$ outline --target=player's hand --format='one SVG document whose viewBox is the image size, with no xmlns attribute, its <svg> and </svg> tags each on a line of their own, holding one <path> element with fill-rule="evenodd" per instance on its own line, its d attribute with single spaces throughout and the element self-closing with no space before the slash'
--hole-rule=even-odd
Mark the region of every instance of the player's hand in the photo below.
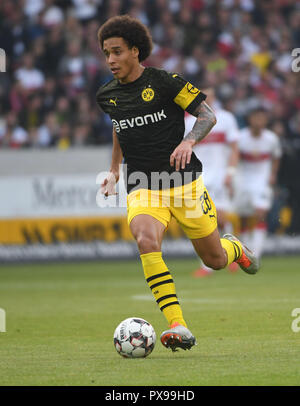
<svg viewBox="0 0 300 406">
<path fill-rule="evenodd" d="M 111 171 L 107 177 L 106 177 L 101 185 L 101 193 L 105 196 L 107 197 L 111 195 L 116 195 L 116 185 L 119 179 L 119 174 L 112 172 Z"/>
<path fill-rule="evenodd" d="M 193 150 L 193 146 L 195 142 L 194 140 L 183 140 L 175 149 L 171 155 L 170 156 L 170 165 L 173 167 L 175 163 L 175 167 L 176 171 L 178 171 L 185 168 L 186 164 L 189 164 L 190 162 Z"/>
<path fill-rule="evenodd" d="M 233 178 L 231 174 L 227 174 L 225 177 L 224 182 L 225 187 L 229 190 L 228 191 L 230 198 L 233 198 L 234 193 L 233 182 Z"/>
<path fill-rule="evenodd" d="M 229 193 L 230 198 L 233 198 L 234 194 L 234 179 L 236 172 L 237 169 L 236 166 L 228 166 L 226 170 L 226 172 L 224 180 L 224 184 L 227 189 Z"/>
<path fill-rule="evenodd" d="M 272 173 L 271 174 L 271 175 L 269 179 L 269 184 L 272 188 L 273 187 L 276 185 L 276 175 Z"/>
</svg>

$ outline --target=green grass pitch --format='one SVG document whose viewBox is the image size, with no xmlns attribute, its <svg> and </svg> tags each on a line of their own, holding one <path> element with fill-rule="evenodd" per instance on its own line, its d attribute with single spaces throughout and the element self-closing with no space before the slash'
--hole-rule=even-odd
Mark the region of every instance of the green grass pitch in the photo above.
<svg viewBox="0 0 300 406">
<path fill-rule="evenodd" d="M 232 275 L 226 270 L 216 272 L 208 278 L 194 279 L 191 274 L 198 264 L 196 259 L 166 260 L 174 278 L 186 321 L 197 338 L 198 345 L 190 350 L 173 353 L 162 346 L 159 339 L 161 333 L 168 325 L 153 299 L 144 278 L 139 260 L 131 261 L 5 266 L 0 267 L 0 307 L 6 310 L 6 333 L 0 333 L 0 385 L 69 385 L 125 386 L 194 385 L 294 385 L 300 385 L 300 334 L 292 331 L 292 310 L 300 307 L 300 257 L 268 257 L 263 259 L 262 268 L 257 275 L 248 275 L 240 271 Z M 141 317 L 153 324 L 158 338 L 154 351 L 147 359 L 127 359 L 120 357 L 114 349 L 112 337 L 116 326 L 124 319 L 133 316 Z"/>
</svg>

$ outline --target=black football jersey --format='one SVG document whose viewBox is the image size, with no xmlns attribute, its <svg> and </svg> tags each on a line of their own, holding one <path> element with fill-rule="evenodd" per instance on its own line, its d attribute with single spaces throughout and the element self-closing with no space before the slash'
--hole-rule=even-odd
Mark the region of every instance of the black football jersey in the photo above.
<svg viewBox="0 0 300 406">
<path fill-rule="evenodd" d="M 192 113 L 195 109 L 207 96 L 201 91 L 175 73 L 170 73 L 163 70 L 151 67 L 147 67 L 138 79 L 130 83 L 122 84 L 115 78 L 99 88 L 96 97 L 97 103 L 102 110 L 110 116 L 120 144 L 127 167 L 126 176 L 127 191 L 138 188 L 138 182 L 130 180 L 130 175 L 134 172 L 143 172 L 149 180 L 148 189 L 154 188 L 151 182 L 151 176 L 166 172 L 170 174 L 175 173 L 175 167 L 170 167 L 170 155 L 183 139 L 185 129 L 184 120 L 184 111 Z M 202 171 L 202 164 L 193 153 L 189 164 L 187 164 L 185 169 L 180 169 L 183 185 L 187 180 L 191 181 L 196 179 Z M 184 176 L 188 171 L 192 176 Z"/>
</svg>

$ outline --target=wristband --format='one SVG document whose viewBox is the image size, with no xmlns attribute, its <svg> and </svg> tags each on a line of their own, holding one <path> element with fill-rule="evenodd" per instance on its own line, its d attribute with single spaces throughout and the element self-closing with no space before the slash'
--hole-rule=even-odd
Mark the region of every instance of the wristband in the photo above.
<svg viewBox="0 0 300 406">
<path fill-rule="evenodd" d="M 235 175 L 235 174 L 237 170 L 238 169 L 234 166 L 230 166 L 228 167 L 227 168 L 226 173 L 231 176 Z"/>
</svg>

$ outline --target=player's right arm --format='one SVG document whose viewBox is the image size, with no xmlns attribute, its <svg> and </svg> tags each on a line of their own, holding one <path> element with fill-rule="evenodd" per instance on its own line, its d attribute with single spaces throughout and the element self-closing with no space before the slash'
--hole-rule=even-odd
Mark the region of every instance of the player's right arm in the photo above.
<svg viewBox="0 0 300 406">
<path fill-rule="evenodd" d="M 122 161 L 123 157 L 123 155 L 115 129 L 113 129 L 113 141 L 112 154 L 112 158 L 109 175 L 106 177 L 101 185 L 101 192 L 106 196 L 112 195 L 116 194 L 115 189 L 116 183 L 118 182 L 120 174 L 120 165 Z"/>
<path fill-rule="evenodd" d="M 203 139 L 209 132 L 216 122 L 216 118 L 214 112 L 206 102 L 205 104 L 206 95 L 187 81 L 174 72 L 174 74 L 163 71 L 160 71 L 161 79 L 161 84 L 163 87 L 165 92 L 174 103 L 175 103 L 190 114 L 196 117 L 196 120 L 192 129 L 182 141 L 174 150 L 170 156 L 170 165 L 175 167 L 177 172 L 180 168 L 184 169 L 186 165 L 190 163 L 192 153 L 192 149 L 195 144 Z"/>
<path fill-rule="evenodd" d="M 269 184 L 270 186 L 274 186 L 275 185 L 277 181 L 277 177 L 279 169 L 280 163 L 280 158 L 274 157 L 272 160 L 271 172 L 269 180 Z"/>
<path fill-rule="evenodd" d="M 224 184 L 227 188 L 231 197 L 233 197 L 234 190 L 233 188 L 233 184 L 234 176 L 236 173 L 237 168 L 239 160 L 239 151 L 238 144 L 237 140 L 232 142 L 228 143 L 229 151 L 230 149 L 229 155 L 228 162 L 226 170 L 226 174 L 224 180 Z"/>
<path fill-rule="evenodd" d="M 271 175 L 270 173 L 269 184 L 270 186 L 274 186 L 276 184 L 277 180 L 278 173 L 280 165 L 280 162 L 282 154 L 282 150 L 278 135 L 275 133 L 273 133 L 274 142 L 273 143 L 272 156 Z"/>
<path fill-rule="evenodd" d="M 193 145 L 194 145 L 204 139 L 216 123 L 216 117 L 213 111 L 208 104 L 203 101 L 202 103 L 197 106 L 197 108 L 191 113 L 197 118 L 192 129 L 185 138 L 185 140 L 192 140 Z"/>
<path fill-rule="evenodd" d="M 194 145 L 204 139 L 211 129 L 216 123 L 216 118 L 214 113 L 212 109 L 204 101 L 191 113 L 197 118 L 192 129 L 177 147 L 173 152 L 170 157 L 170 165 L 175 166 L 177 172 L 180 168 L 184 169 L 186 164 L 190 163 Z"/>
</svg>

